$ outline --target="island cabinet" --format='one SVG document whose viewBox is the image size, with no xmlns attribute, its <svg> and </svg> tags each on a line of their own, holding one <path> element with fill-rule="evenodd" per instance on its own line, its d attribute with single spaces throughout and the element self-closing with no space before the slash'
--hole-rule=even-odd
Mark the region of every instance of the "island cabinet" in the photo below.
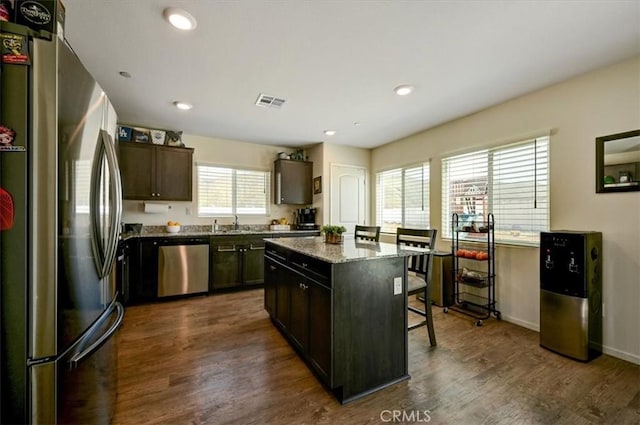
<svg viewBox="0 0 640 425">
<path fill-rule="evenodd" d="M 119 142 L 119 160 L 122 182 L 123 199 L 138 200 L 155 200 L 192 201 L 192 180 L 193 148 L 184 148 L 132 142 Z"/>
<path fill-rule="evenodd" d="M 398 254 L 396 245 L 377 243 L 362 249 L 352 240 L 342 245 L 329 246 L 323 243 L 321 238 L 303 238 L 299 239 L 267 240 L 265 251 L 265 307 L 273 322 L 314 372 L 321 382 L 330 389 L 341 403 L 346 403 L 408 378 L 406 270 L 404 256 Z M 379 251 L 381 245 L 386 245 L 385 250 Z"/>
<path fill-rule="evenodd" d="M 298 350 L 305 354 L 313 367 L 325 384 L 331 385 L 331 343 L 331 290 L 327 286 L 307 277 L 299 271 L 286 268 L 282 279 L 289 288 L 289 325 L 288 329 L 291 340 Z"/>
</svg>

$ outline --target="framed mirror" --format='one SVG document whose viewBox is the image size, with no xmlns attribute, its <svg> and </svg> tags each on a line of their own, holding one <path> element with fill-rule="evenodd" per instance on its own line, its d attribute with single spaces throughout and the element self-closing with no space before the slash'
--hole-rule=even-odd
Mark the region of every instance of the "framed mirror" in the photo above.
<svg viewBox="0 0 640 425">
<path fill-rule="evenodd" d="M 640 130 L 635 130 L 622 133 L 604 136 L 596 138 L 596 192 L 599 193 L 633 191 L 640 191 Z"/>
</svg>

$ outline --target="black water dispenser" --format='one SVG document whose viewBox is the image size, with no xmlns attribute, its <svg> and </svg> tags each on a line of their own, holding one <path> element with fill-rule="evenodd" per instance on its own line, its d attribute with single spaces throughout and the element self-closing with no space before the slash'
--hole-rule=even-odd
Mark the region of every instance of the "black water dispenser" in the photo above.
<svg viewBox="0 0 640 425">
<path fill-rule="evenodd" d="M 540 233 L 540 345 L 553 351 L 578 360 L 588 361 L 602 353 L 602 236 L 601 232 L 554 231 Z"/>
</svg>

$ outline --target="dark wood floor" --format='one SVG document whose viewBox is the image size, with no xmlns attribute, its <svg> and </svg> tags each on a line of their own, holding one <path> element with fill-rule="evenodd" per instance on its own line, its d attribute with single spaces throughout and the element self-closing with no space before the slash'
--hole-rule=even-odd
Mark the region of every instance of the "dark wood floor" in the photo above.
<svg viewBox="0 0 640 425">
<path fill-rule="evenodd" d="M 537 333 L 511 324 L 490 319 L 477 328 L 468 317 L 451 312 L 445 315 L 438 307 L 434 309 L 438 346 L 430 349 L 425 327 L 409 332 L 409 370 L 411 379 L 342 407 L 323 387 L 271 323 L 262 306 L 262 289 L 244 292 L 193 298 L 151 305 L 128 307 L 119 338 L 119 391 L 114 424 L 326 424 L 417 423 L 446 424 L 640 424 L 640 367 L 606 355 L 586 364 L 565 358 L 539 347 Z"/>
</svg>

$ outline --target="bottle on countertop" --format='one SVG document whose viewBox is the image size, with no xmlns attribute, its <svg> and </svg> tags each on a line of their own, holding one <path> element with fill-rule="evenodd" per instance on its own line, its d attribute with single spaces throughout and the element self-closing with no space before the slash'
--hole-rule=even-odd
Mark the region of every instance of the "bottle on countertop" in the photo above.
<svg viewBox="0 0 640 425">
<path fill-rule="evenodd" d="M 217 218 L 216 220 L 215 218 L 214 223 L 212 227 L 213 232 L 218 232 L 218 227 Z"/>
</svg>

